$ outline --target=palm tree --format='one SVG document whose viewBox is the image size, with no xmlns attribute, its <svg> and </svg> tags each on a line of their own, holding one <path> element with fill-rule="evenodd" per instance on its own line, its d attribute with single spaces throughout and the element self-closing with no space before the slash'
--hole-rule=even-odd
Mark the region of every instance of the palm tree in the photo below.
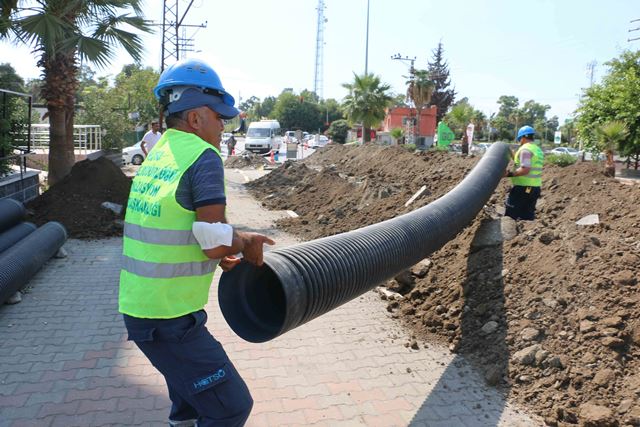
<svg viewBox="0 0 640 427">
<path fill-rule="evenodd" d="M 416 124 L 418 137 L 420 137 L 420 129 L 421 111 L 430 103 L 432 95 L 435 89 L 435 82 L 431 78 L 429 71 L 425 70 L 418 70 L 412 69 L 410 78 L 407 82 L 407 98 L 413 102 L 417 115 Z"/>
<path fill-rule="evenodd" d="M 142 18 L 141 0 L 41 0 L 36 2 L 25 0 L 0 0 L 0 39 L 8 39 L 17 44 L 23 44 L 33 48 L 38 58 L 37 64 L 43 71 L 42 97 L 46 100 L 50 124 L 49 184 L 55 184 L 68 174 L 75 162 L 73 139 L 73 128 L 76 90 L 78 86 L 78 62 L 91 62 L 100 67 L 108 66 L 115 53 L 115 47 L 122 46 L 136 61 L 140 61 L 143 47 L 138 35 L 120 28 L 124 25 L 143 32 L 150 32 L 149 23 Z"/>
<path fill-rule="evenodd" d="M 344 83 L 342 86 L 349 90 L 349 94 L 345 98 L 343 104 L 343 109 L 351 123 L 357 122 L 361 122 L 363 129 L 363 143 L 370 142 L 370 132 L 372 127 L 378 125 L 384 118 L 386 113 L 386 109 L 390 106 L 394 99 L 389 92 L 391 86 L 381 82 L 379 77 L 369 73 L 359 76 L 354 73 L 354 83 Z"/>
<path fill-rule="evenodd" d="M 605 151 L 606 157 L 604 174 L 608 176 L 615 176 L 614 150 L 622 144 L 628 135 L 628 130 L 623 122 L 617 121 L 610 121 L 596 128 L 600 144 L 599 144 L 598 148 Z"/>
<path fill-rule="evenodd" d="M 404 130 L 401 128 L 394 128 L 390 131 L 390 135 L 394 140 L 396 144 L 399 144 L 401 140 L 404 136 Z"/>
</svg>

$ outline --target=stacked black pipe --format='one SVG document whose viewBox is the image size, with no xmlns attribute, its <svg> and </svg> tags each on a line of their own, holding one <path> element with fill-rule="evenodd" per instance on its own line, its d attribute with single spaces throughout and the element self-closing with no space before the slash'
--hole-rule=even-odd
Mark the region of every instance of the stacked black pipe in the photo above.
<svg viewBox="0 0 640 427">
<path fill-rule="evenodd" d="M 66 240 L 67 236 L 65 228 L 57 222 L 50 222 L 37 229 L 34 224 L 22 221 L 25 214 L 24 206 L 19 202 L 12 199 L 2 199 L 0 203 L 0 304 L 2 304 L 25 285 L 35 274 L 62 246 Z"/>
<path fill-rule="evenodd" d="M 267 252 L 260 268 L 244 262 L 222 276 L 219 287 L 219 302 L 223 315 L 234 332 L 249 342 L 266 342 L 345 303 L 420 261 L 443 246 L 471 222 L 495 190 L 509 161 L 509 147 L 502 143 L 494 143 L 465 179 L 444 196 L 428 205 L 407 214 L 353 231 Z"/>
</svg>

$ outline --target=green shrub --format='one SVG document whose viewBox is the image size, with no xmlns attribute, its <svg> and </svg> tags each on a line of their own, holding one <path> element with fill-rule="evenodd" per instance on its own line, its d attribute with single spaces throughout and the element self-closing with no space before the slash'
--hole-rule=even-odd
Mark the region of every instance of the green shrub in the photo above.
<svg viewBox="0 0 640 427">
<path fill-rule="evenodd" d="M 333 142 L 338 143 L 344 144 L 346 141 L 347 135 L 350 128 L 349 123 L 345 120 L 337 120 L 332 122 L 329 128 L 326 133 L 331 138 Z"/>
<path fill-rule="evenodd" d="M 569 154 L 549 154 L 545 156 L 545 163 L 559 166 L 563 167 L 571 165 L 575 163 L 577 159 Z"/>
<path fill-rule="evenodd" d="M 411 152 L 415 151 L 416 149 L 416 145 L 414 144 L 400 144 L 401 147 Z"/>
</svg>

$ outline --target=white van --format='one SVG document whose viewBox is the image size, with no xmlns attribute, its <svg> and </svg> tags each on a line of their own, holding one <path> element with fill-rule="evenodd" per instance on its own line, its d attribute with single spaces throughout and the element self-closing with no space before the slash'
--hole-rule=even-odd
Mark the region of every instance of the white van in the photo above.
<svg viewBox="0 0 640 427">
<path fill-rule="evenodd" d="M 276 120 L 263 120 L 250 123 L 245 136 L 245 150 L 258 153 L 267 153 L 272 150 L 279 151 L 282 144 L 281 130 L 279 122 Z"/>
</svg>

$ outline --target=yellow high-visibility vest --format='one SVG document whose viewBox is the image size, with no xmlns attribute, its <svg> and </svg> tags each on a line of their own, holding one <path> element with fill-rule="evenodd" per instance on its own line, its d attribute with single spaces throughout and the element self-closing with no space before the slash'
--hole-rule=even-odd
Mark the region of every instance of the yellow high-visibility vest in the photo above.
<svg viewBox="0 0 640 427">
<path fill-rule="evenodd" d="M 128 315 L 141 318 L 175 318 L 202 309 L 208 301 L 209 290 L 218 261 L 209 259 L 203 252 L 192 232 L 192 225 L 196 219 L 196 213 L 182 207 L 175 198 L 180 178 L 205 150 L 212 149 L 220 156 L 218 150 L 194 134 L 169 129 L 149 153 L 133 181 L 127 205 L 123 242 L 123 263 L 120 276 L 119 311 Z"/>
<path fill-rule="evenodd" d="M 541 179 L 544 160 L 544 153 L 535 143 L 525 143 L 516 152 L 514 156 L 515 169 L 517 170 L 520 166 L 520 153 L 524 150 L 531 152 L 532 156 L 531 166 L 528 174 L 523 176 L 511 177 L 512 184 L 516 186 L 541 187 Z"/>
</svg>

